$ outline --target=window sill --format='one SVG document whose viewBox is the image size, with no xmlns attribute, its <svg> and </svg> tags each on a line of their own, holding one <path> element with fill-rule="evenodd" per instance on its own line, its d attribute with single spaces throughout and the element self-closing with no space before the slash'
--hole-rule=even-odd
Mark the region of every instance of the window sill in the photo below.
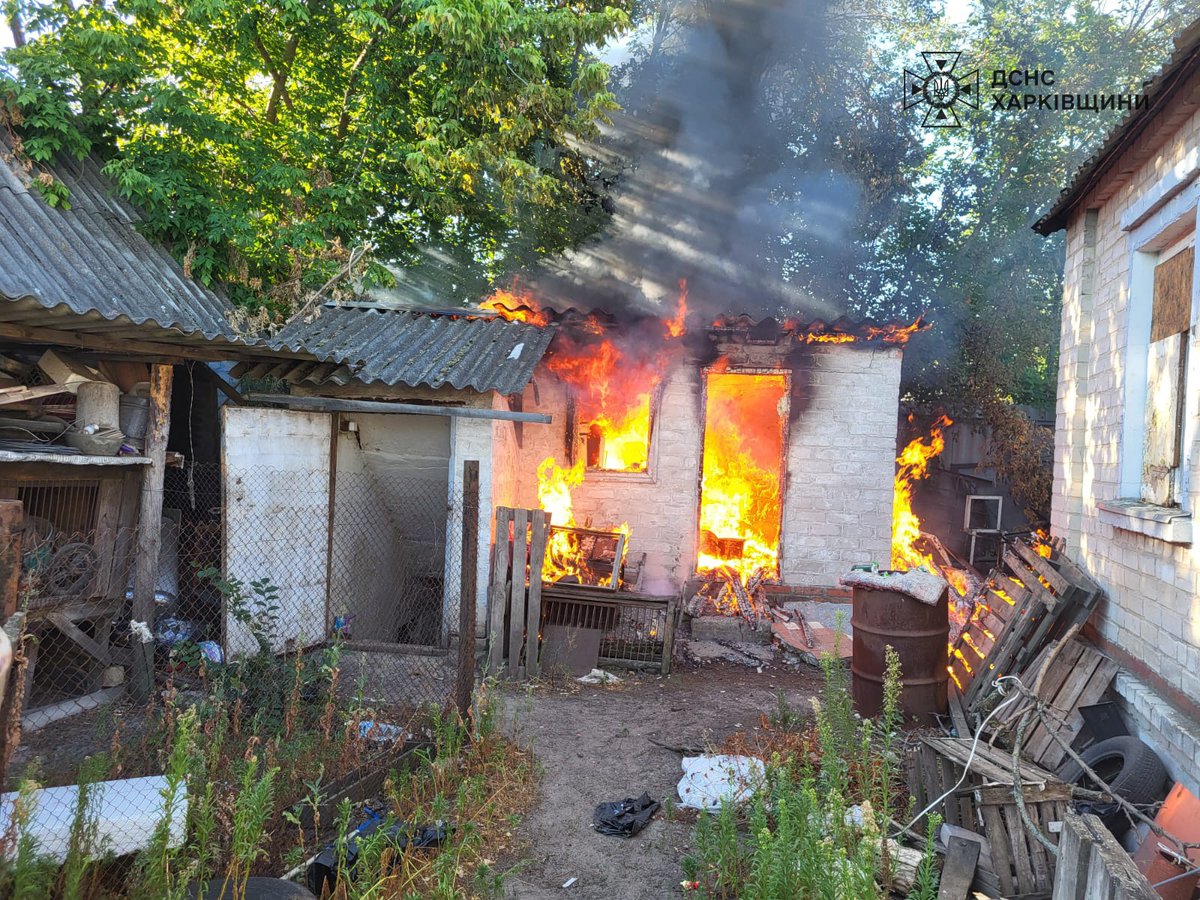
<svg viewBox="0 0 1200 900">
<path fill-rule="evenodd" d="M 613 482 L 632 482 L 655 483 L 656 479 L 649 471 L 634 472 L 594 468 L 588 467 L 585 471 L 585 481 L 594 483 Z"/>
<path fill-rule="evenodd" d="M 1191 515 L 1181 509 L 1156 506 L 1133 498 L 1098 502 L 1099 516 L 1101 522 L 1118 529 L 1148 536 L 1168 543 L 1188 545 L 1193 544 L 1193 521 Z"/>
</svg>

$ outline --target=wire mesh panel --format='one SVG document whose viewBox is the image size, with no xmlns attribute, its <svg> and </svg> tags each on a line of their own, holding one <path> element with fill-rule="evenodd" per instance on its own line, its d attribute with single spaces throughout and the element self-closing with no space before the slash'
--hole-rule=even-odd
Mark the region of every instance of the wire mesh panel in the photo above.
<svg viewBox="0 0 1200 900">
<path fill-rule="evenodd" d="M 303 791 L 305 778 L 328 777 L 360 767 L 395 743 L 421 732 L 431 706 L 443 707 L 456 697 L 462 500 L 446 479 L 414 478 L 403 472 L 315 472 L 191 465 L 166 471 L 150 622 L 132 623 L 135 572 L 144 560 L 145 534 L 135 526 L 140 477 L 26 483 L 14 489 L 28 510 L 22 541 L 20 590 L 24 619 L 19 671 L 22 734 L 7 768 L 4 790 L 12 791 L 27 777 L 44 786 L 74 786 L 97 759 L 101 779 L 161 776 L 183 713 L 195 709 L 202 728 L 219 728 L 231 745 L 231 761 L 258 746 L 296 776 L 278 798 L 293 803 Z M 144 659 L 153 667 L 150 695 L 135 698 L 136 672 Z M 144 784 L 127 799 L 118 790 L 110 797 L 117 806 L 144 803 Z M 0 835 L 14 814 L 11 800 L 0 802 Z M 56 816 L 51 794 L 40 816 Z M 70 802 L 63 802 L 62 816 L 74 814 Z"/>
</svg>

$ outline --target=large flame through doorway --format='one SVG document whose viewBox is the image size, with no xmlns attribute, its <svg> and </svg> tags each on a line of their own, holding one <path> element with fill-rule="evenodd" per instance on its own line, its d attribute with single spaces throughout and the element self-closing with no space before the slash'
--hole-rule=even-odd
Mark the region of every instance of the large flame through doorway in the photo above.
<svg viewBox="0 0 1200 900">
<path fill-rule="evenodd" d="M 715 371 L 707 375 L 700 509 L 700 542 L 697 569 L 700 573 L 733 571 L 745 582 L 760 573 L 768 578 L 778 578 L 781 519 L 781 495 L 788 386 L 787 376 L 781 373 L 763 374 Z"/>
</svg>

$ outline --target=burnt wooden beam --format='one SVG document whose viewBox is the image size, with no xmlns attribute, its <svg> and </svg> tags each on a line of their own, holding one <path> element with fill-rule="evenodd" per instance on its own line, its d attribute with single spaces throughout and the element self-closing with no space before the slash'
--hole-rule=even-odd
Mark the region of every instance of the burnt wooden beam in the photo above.
<svg viewBox="0 0 1200 900">
<path fill-rule="evenodd" d="M 166 450 L 170 424 L 170 404 L 173 375 L 172 366 L 158 364 L 151 367 L 149 416 L 146 433 L 144 455 L 150 460 L 143 472 L 137 538 L 132 609 L 133 620 L 145 623 L 152 630 L 155 610 L 154 599 L 160 546 Z M 153 688 L 153 650 L 132 638 L 135 649 L 133 691 L 136 700 L 144 700 Z"/>
</svg>

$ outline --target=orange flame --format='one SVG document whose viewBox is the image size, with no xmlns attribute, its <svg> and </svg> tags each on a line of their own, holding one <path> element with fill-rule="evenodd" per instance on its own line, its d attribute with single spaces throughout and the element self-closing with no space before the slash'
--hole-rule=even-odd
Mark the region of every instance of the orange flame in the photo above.
<svg viewBox="0 0 1200 900">
<path fill-rule="evenodd" d="M 1050 543 L 1050 537 L 1047 531 L 1040 529 L 1036 531 L 1031 541 L 1032 548 L 1038 555 L 1048 559 L 1052 556 L 1053 549 Z"/>
<path fill-rule="evenodd" d="M 780 486 L 782 482 L 784 411 L 788 384 L 786 375 L 727 372 L 721 366 L 708 373 L 701 487 L 700 525 L 701 537 L 697 568 L 702 573 L 731 569 L 745 582 L 760 572 L 767 578 L 777 578 L 781 521 Z"/>
<path fill-rule="evenodd" d="M 679 283 L 680 293 L 678 298 L 676 315 L 665 323 L 667 336 L 671 338 L 678 338 L 684 336 L 686 329 L 686 318 L 688 310 L 687 303 L 688 292 L 686 279 L 680 279 Z"/>
<path fill-rule="evenodd" d="M 894 482 L 893 521 L 891 548 L 893 568 L 906 569 L 925 565 L 932 571 L 939 570 L 930 554 L 922 553 L 916 546 L 921 534 L 920 520 L 912 508 L 913 482 L 927 477 L 929 463 L 943 451 L 945 445 L 943 429 L 952 424 L 952 420 L 943 414 L 934 423 L 928 438 L 920 437 L 914 439 L 905 447 L 897 459 L 898 467 Z"/>
<path fill-rule="evenodd" d="M 514 289 L 514 291 L 499 289 L 480 303 L 480 308 L 496 312 L 502 318 L 508 321 L 517 321 L 539 326 L 547 326 L 551 321 L 549 312 L 543 308 L 530 293 Z"/>
</svg>

